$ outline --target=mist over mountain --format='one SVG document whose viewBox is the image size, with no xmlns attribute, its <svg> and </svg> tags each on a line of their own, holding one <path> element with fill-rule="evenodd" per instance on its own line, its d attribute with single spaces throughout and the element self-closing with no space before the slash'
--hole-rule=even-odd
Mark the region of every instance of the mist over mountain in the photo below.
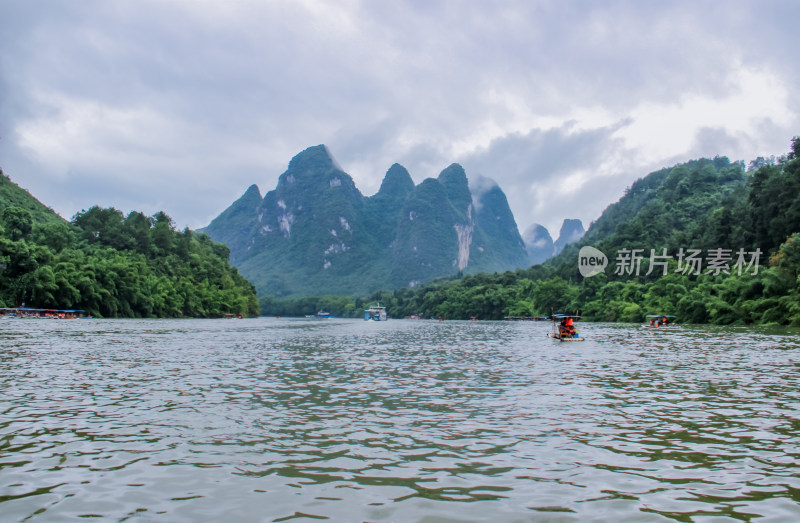
<svg viewBox="0 0 800 523">
<path fill-rule="evenodd" d="M 504 193 L 496 183 L 484 178 L 476 179 L 473 191 L 461 165 L 453 164 L 444 169 L 437 178 L 428 178 L 416 186 L 404 166 L 393 164 L 386 173 L 379 191 L 371 197 L 363 196 L 347 173 L 342 170 L 324 145 L 307 148 L 293 158 L 274 189 L 262 197 L 259 188 L 253 185 L 204 229 L 214 240 L 227 244 L 231 250 L 231 261 L 256 287 L 260 294 L 279 297 L 328 294 L 352 295 L 365 294 L 383 288 L 412 287 L 439 277 L 467 273 L 504 271 L 529 266 L 528 255 Z"/>
<path fill-rule="evenodd" d="M 565 219 L 562 224 L 558 237 L 554 243 L 554 255 L 558 254 L 563 250 L 566 245 L 573 243 L 581 239 L 586 232 L 580 219 Z"/>
<path fill-rule="evenodd" d="M 534 223 L 523 233 L 523 238 L 529 258 L 531 265 L 542 263 L 554 255 L 554 242 L 549 232 L 544 226 Z"/>
<path fill-rule="evenodd" d="M 585 232 L 581 220 L 577 219 L 565 219 L 562 224 L 558 238 L 554 242 L 548 230 L 544 226 L 534 223 L 524 233 L 523 238 L 531 265 L 539 264 L 559 254 L 566 245 L 580 240 Z"/>
</svg>

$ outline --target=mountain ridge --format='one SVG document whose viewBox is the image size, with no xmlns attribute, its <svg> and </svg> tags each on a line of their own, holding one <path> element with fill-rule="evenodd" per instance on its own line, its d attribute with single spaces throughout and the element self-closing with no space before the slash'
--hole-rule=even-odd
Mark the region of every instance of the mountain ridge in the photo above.
<svg viewBox="0 0 800 523">
<path fill-rule="evenodd" d="M 261 194 L 255 184 L 201 231 L 230 246 L 232 263 L 254 284 L 262 296 L 298 296 L 323 293 L 349 295 L 365 294 L 381 288 L 412 287 L 438 277 L 484 271 L 493 272 L 529 266 L 525 246 L 504 193 L 497 185 L 477 195 L 471 191 L 467 174 L 461 165 L 454 163 L 448 166 L 435 178 L 427 178 L 415 186 L 408 170 L 398 163 L 392 164 L 385 174 L 378 192 L 371 196 L 363 196 L 350 176 L 341 168 L 324 144 L 305 149 L 293 157 L 274 188 L 256 202 Z"/>
</svg>

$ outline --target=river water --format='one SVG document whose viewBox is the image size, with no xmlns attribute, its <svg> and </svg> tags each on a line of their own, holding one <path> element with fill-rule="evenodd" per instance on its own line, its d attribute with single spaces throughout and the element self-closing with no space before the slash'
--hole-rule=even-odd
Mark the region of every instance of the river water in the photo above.
<svg viewBox="0 0 800 523">
<path fill-rule="evenodd" d="M 676 521 L 800 521 L 800 335 L 786 331 L 749 328 L 689 328 L 672 332 L 651 332 L 634 325 L 580 324 L 586 342 L 562 343 L 547 338 L 548 324 L 529 322 L 475 322 L 326 320 L 261 318 L 241 320 L 0 320 L 0 521 L 243 521 Z"/>
</svg>

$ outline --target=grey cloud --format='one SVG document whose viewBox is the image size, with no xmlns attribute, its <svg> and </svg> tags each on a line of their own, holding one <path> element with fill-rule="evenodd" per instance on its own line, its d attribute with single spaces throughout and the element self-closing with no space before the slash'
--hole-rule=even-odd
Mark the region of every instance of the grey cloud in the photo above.
<svg viewBox="0 0 800 523">
<path fill-rule="evenodd" d="M 514 134 L 492 141 L 488 147 L 461 160 L 470 178 L 477 174 L 485 175 L 501 181 L 500 186 L 506 194 L 519 226 L 524 229 L 527 225 L 535 222 L 543 224 L 551 231 L 558 226 L 563 218 L 578 218 L 586 222 L 594 217 L 597 206 L 585 204 L 590 197 L 582 184 L 560 194 L 570 175 L 588 173 L 587 182 L 598 165 L 600 158 L 622 148 L 622 144 L 612 135 L 624 122 L 615 126 L 590 130 L 576 130 L 571 123 L 556 129 L 537 130 L 524 134 Z M 591 198 L 595 199 L 607 191 L 591 192 Z"/>
<path fill-rule="evenodd" d="M 253 182 L 269 191 L 292 156 L 308 146 L 325 143 L 366 194 L 376 190 L 384 173 L 394 161 L 405 165 L 418 183 L 458 160 L 471 178 L 481 173 L 496 179 L 507 195 L 520 227 L 533 221 L 557 222 L 572 215 L 547 192 L 561 177 L 590 172 L 609 158 L 630 153 L 606 121 L 590 129 L 568 123 L 576 107 L 603 110 L 623 125 L 635 105 L 672 103 L 689 94 L 719 95 L 736 88 L 723 81 L 736 68 L 756 65 L 777 74 L 792 93 L 800 81 L 792 60 L 797 41 L 792 23 L 798 13 L 797 2 L 739 3 L 696 2 L 632 3 L 626 1 L 550 3 L 520 1 L 497 4 L 446 1 L 389 3 L 205 2 L 39 0 L 35 2 L 0 1 L 0 31 L 5 39 L 0 61 L 0 165 L 17 182 L 66 215 L 94 204 L 144 210 L 160 205 L 182 225 L 203 226 Z M 576 205 L 589 220 L 653 163 L 671 159 L 655 158 L 603 173 L 603 181 L 585 180 Z M 732 156 L 766 142 L 745 135 L 703 130 L 682 160 L 713 149 Z M 785 150 L 786 127 L 766 120 L 760 129 Z M 540 117 L 556 122 L 553 130 L 538 130 Z"/>
</svg>

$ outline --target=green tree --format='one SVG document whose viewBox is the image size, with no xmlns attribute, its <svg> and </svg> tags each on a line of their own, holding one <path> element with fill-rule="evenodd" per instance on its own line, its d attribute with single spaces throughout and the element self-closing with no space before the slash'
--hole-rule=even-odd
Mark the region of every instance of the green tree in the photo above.
<svg viewBox="0 0 800 523">
<path fill-rule="evenodd" d="M 549 280 L 537 282 L 534 291 L 534 303 L 536 304 L 537 312 L 541 314 L 547 314 L 551 312 L 560 313 L 575 313 L 578 308 L 575 302 L 578 294 L 578 290 L 576 286 L 566 281 L 560 277 L 556 277 Z"/>
<path fill-rule="evenodd" d="M 33 229 L 33 219 L 30 211 L 21 207 L 11 206 L 5 208 L 0 212 L 0 216 L 6 235 L 13 241 L 17 241 L 27 237 Z"/>
</svg>

